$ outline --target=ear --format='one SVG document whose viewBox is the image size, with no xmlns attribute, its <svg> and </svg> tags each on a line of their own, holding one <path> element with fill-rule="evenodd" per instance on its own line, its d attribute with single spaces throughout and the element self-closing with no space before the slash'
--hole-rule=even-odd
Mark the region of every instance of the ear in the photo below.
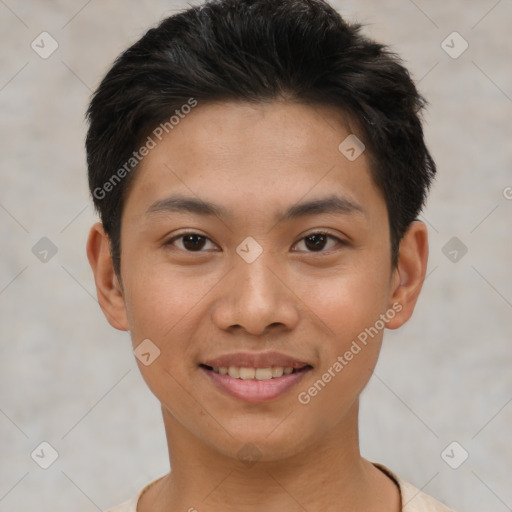
<svg viewBox="0 0 512 512">
<path fill-rule="evenodd" d="M 87 253 L 88 259 L 94 274 L 98 300 L 101 308 L 109 323 L 115 328 L 121 330 L 128 330 L 128 325 L 125 304 L 122 289 L 114 269 L 110 249 L 110 240 L 105 232 L 101 223 L 97 223 L 91 228 L 87 243 Z"/>
<path fill-rule="evenodd" d="M 397 313 L 393 318 L 387 322 L 386 327 L 390 329 L 396 329 L 401 326 L 411 317 L 425 278 L 428 258 L 428 236 L 427 229 L 424 223 L 419 221 L 414 221 L 410 226 L 400 243 L 398 261 L 397 265 L 393 272 L 392 281 L 392 292 L 390 302 L 390 306 L 394 304 L 393 308 Z"/>
</svg>

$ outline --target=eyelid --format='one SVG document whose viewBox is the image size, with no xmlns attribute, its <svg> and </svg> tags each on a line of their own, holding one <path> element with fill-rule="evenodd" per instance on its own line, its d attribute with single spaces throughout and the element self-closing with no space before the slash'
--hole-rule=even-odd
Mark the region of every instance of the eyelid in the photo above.
<svg viewBox="0 0 512 512">
<path fill-rule="evenodd" d="M 326 229 L 318 228 L 309 231 L 300 235 L 299 239 L 291 246 L 293 247 L 306 238 L 313 235 L 321 235 L 326 236 L 335 240 L 340 245 L 346 245 L 347 241 L 335 234 Z M 329 254 L 330 250 L 324 251 L 325 250 L 319 251 L 294 251 L 296 252 L 300 252 L 312 254 Z"/>
<path fill-rule="evenodd" d="M 187 229 L 185 227 L 183 231 L 179 231 L 175 233 L 169 238 L 167 239 L 166 243 L 170 242 L 175 239 L 186 235 L 195 235 L 202 236 L 209 239 L 211 238 L 207 235 L 198 231 L 196 231 L 192 229 Z"/>
<path fill-rule="evenodd" d="M 312 235 L 317 234 L 327 235 L 341 240 L 340 235 L 332 232 L 329 229 L 325 228 L 313 228 L 299 235 L 299 240 Z"/>
<path fill-rule="evenodd" d="M 164 240 L 163 246 L 172 246 L 176 240 L 188 235 L 195 235 L 200 236 L 211 242 L 212 244 L 217 245 L 210 237 L 203 233 L 195 231 L 189 230 L 177 233 L 176 233 L 171 237 Z M 207 252 L 203 250 L 199 251 L 184 251 L 179 248 L 175 248 L 184 252 L 193 253 L 198 253 Z"/>
</svg>

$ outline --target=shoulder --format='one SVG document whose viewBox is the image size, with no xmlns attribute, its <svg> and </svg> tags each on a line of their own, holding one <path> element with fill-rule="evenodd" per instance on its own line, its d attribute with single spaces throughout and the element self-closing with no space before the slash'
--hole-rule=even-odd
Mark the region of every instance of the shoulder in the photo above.
<svg viewBox="0 0 512 512">
<path fill-rule="evenodd" d="M 396 482 L 400 490 L 402 506 L 402 512 L 453 512 L 453 511 L 440 502 L 420 490 L 408 482 L 397 476 L 387 468 L 380 464 L 374 463 L 379 469 L 385 473 Z"/>
<path fill-rule="evenodd" d="M 153 481 L 148 484 L 136 494 L 129 499 L 117 506 L 107 509 L 107 512 L 137 512 L 137 506 L 140 498 L 150 487 L 163 478 L 163 476 Z"/>
<path fill-rule="evenodd" d="M 402 496 L 402 511 L 405 512 L 454 512 L 453 511 L 437 500 L 421 491 L 411 484 L 399 478 L 398 480 Z"/>
<path fill-rule="evenodd" d="M 399 487 L 401 496 L 402 508 L 402 512 L 454 512 L 443 504 L 432 497 L 424 493 L 411 484 L 397 476 L 386 467 L 377 463 L 372 463 L 377 467 L 395 481 Z M 137 512 L 137 504 L 140 497 L 148 488 L 159 480 L 159 478 L 146 486 L 138 493 L 128 500 L 115 507 L 108 509 L 107 512 Z"/>
<path fill-rule="evenodd" d="M 107 510 L 107 512 L 137 512 L 137 505 L 138 499 L 142 491 L 134 496 L 121 504 Z"/>
</svg>

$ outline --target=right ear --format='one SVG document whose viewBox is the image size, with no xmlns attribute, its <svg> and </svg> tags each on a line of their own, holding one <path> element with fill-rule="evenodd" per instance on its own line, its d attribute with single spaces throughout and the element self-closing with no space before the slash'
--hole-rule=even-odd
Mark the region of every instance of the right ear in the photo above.
<svg viewBox="0 0 512 512">
<path fill-rule="evenodd" d="M 110 240 L 101 223 L 97 223 L 92 226 L 90 231 L 87 243 L 87 256 L 90 264 L 93 271 L 99 304 L 104 314 L 108 321 L 114 328 L 127 331 L 128 327 L 126 308 L 122 288 L 114 269 L 110 248 Z"/>
</svg>

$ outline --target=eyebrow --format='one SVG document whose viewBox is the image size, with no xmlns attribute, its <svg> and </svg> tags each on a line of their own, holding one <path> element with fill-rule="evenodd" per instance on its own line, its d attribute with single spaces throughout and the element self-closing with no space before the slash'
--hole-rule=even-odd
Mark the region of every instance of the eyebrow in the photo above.
<svg viewBox="0 0 512 512">
<path fill-rule="evenodd" d="M 360 205 L 347 198 L 334 195 L 296 204 L 291 206 L 287 210 L 276 215 L 276 222 L 282 222 L 309 215 L 330 214 L 343 214 L 347 215 L 358 214 L 364 215 L 364 210 Z M 216 216 L 220 218 L 228 218 L 232 216 L 226 208 L 218 204 L 192 197 L 187 197 L 179 195 L 173 195 L 155 202 L 147 209 L 146 214 L 148 215 L 160 213 L 189 213 L 206 216 Z"/>
</svg>

